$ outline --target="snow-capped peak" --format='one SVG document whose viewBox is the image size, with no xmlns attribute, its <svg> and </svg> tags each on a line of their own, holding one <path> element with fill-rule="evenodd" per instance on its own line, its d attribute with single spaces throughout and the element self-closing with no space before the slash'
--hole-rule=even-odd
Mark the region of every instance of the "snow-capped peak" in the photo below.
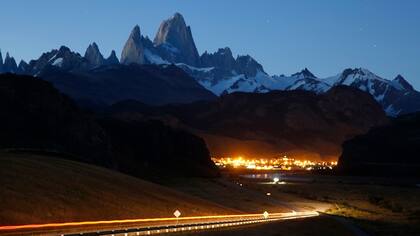
<svg viewBox="0 0 420 236">
<path fill-rule="evenodd" d="M 353 69 L 349 68 L 343 71 L 339 79 L 334 83 L 337 85 L 351 85 L 354 83 L 358 83 L 364 81 L 378 81 L 386 83 L 390 82 L 378 76 L 367 69 L 363 68 L 357 68 Z"/>
<path fill-rule="evenodd" d="M 306 68 L 305 68 L 299 72 L 296 73 L 291 75 L 292 77 L 301 78 L 318 78 L 315 75 Z"/>
</svg>

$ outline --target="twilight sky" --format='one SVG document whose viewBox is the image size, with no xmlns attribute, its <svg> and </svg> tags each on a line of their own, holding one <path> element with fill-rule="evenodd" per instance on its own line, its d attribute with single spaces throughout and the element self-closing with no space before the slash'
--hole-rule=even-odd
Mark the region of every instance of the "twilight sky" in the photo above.
<svg viewBox="0 0 420 236">
<path fill-rule="evenodd" d="M 134 25 L 139 23 L 142 33 L 153 39 L 161 21 L 178 12 L 184 15 L 187 24 L 191 26 L 196 45 L 200 54 L 206 50 L 212 52 L 221 47 L 229 46 L 235 55 L 249 54 L 262 64 L 269 74 L 292 74 L 307 66 L 318 78 L 334 75 L 349 67 L 364 67 L 381 76 L 392 80 L 399 72 L 418 89 L 420 89 L 420 0 L 344 0 L 340 1 L 324 0 L 230 0 L 159 0 L 139 1 L 83 0 L 61 1 L 52 0 L 34 1 L 14 0 L 0 2 L 0 22 L 2 22 L 0 42 L 0 48 L 4 56 L 7 50 L 18 60 L 22 59 L 27 60 L 39 57 L 42 52 L 65 45 L 82 54 L 91 41 L 97 42 L 102 53 L 107 57 L 113 48 L 120 54 L 124 43 Z"/>
</svg>

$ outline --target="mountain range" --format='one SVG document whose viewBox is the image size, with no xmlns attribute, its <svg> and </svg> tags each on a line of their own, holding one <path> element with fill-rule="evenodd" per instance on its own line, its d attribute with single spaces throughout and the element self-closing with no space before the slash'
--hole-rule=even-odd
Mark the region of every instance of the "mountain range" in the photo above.
<svg viewBox="0 0 420 236">
<path fill-rule="evenodd" d="M 202 101 L 186 104 L 173 104 L 162 106 L 149 106 L 134 100 L 118 102 L 107 108 L 105 114 L 122 120 L 135 121 L 159 120 L 176 129 L 183 129 L 203 138 L 212 156 L 217 157 L 241 156 L 248 157 L 274 157 L 286 155 L 303 159 L 333 161 L 340 155 L 342 142 L 357 135 L 366 133 L 371 127 L 386 125 L 389 121 L 381 107 L 369 94 L 348 86 L 336 86 L 325 93 L 317 94 L 307 91 L 298 90 L 288 91 L 270 91 L 266 93 L 249 93 L 239 92 L 223 95 L 219 99 L 211 101 Z"/>
<path fill-rule="evenodd" d="M 158 121 L 143 121 L 125 120 L 97 114 L 80 109 L 68 96 L 64 95 L 49 82 L 30 76 L 7 73 L 0 75 L 0 144 L 0 150 L 4 151 L 28 153 L 41 153 L 45 155 L 58 156 L 64 158 L 101 166 L 139 177 L 168 176 L 196 176 L 209 177 L 218 175 L 218 170 L 210 158 L 209 152 L 203 139 L 183 130 L 172 128 Z"/>
<path fill-rule="evenodd" d="M 210 100 L 220 95 L 239 92 L 264 93 L 275 90 L 302 90 L 311 91 L 318 94 L 327 92 L 332 88 L 343 85 L 353 87 L 371 94 L 389 116 L 395 116 L 420 110 L 420 94 L 400 74 L 391 80 L 383 78 L 364 68 L 349 68 L 336 75 L 325 78 L 319 78 L 306 68 L 301 71 L 289 76 L 283 75 L 270 75 L 264 71 L 264 67 L 249 55 L 240 55 L 235 58 L 229 47 L 220 48 L 214 53 L 205 52 L 199 55 L 191 30 L 180 13 L 175 13 L 172 17 L 162 22 L 153 41 L 146 36 L 142 35 L 138 24 L 134 27 L 125 44 L 119 60 L 114 50 L 107 59 L 101 53 L 96 43 L 90 44 L 83 56 L 64 46 L 42 54 L 39 58 L 28 63 L 21 61 L 18 66 L 15 60 L 7 52 L 4 62 L 0 52 L 0 72 L 10 72 L 37 76 L 53 83 L 56 87 L 77 100 L 89 100 L 93 103 L 103 103 L 110 104 L 126 99 L 135 99 L 148 104 L 185 103 L 201 100 Z M 166 78 L 157 83 L 154 79 L 147 80 L 149 73 L 156 73 L 160 75 L 165 74 Z M 144 96 L 138 93 L 144 93 L 144 87 L 153 84 Z M 113 89 L 117 80 L 120 84 L 118 91 Z M 177 71 L 174 67 L 168 71 L 170 65 L 174 65 L 183 71 Z M 132 68 L 133 64 L 140 65 L 137 72 Z M 58 78 L 64 73 L 68 76 L 66 80 Z M 124 79 L 115 71 L 124 71 Z M 162 92 L 158 88 L 163 84 L 166 89 Z M 172 76 L 178 78 L 175 82 L 171 81 Z M 153 97 L 153 94 L 158 94 L 159 98 Z M 140 77 L 135 73 L 144 73 Z M 98 90 L 98 95 L 91 90 Z M 155 67 L 146 66 L 151 64 Z"/>
</svg>

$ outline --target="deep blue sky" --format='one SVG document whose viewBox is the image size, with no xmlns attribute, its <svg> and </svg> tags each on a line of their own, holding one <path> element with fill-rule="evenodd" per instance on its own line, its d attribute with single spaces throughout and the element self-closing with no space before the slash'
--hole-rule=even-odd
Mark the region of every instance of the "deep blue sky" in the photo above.
<svg viewBox="0 0 420 236">
<path fill-rule="evenodd" d="M 42 52 L 65 45 L 83 54 L 89 43 L 95 40 L 106 57 L 113 48 L 120 54 L 123 45 L 134 25 L 139 24 L 143 34 L 153 38 L 161 21 L 169 17 L 175 12 L 181 12 L 190 26 L 199 52 L 214 51 L 221 47 L 230 46 L 234 54 L 250 54 L 259 61 L 269 74 L 291 74 L 307 66 L 316 75 L 322 77 L 336 74 L 348 67 L 365 67 L 381 76 L 391 79 L 400 73 L 420 90 L 420 1 L 414 0 L 367 0 L 339 1 L 327 0 L 297 1 L 265 0 L 243 1 L 211 0 L 133 1 L 82 0 L 60 1 L 52 0 L 34 1 L 14 0 L 0 2 L 0 17 L 1 27 L 0 48 L 4 56 L 6 51 L 10 51 L 15 58 L 28 60 L 39 57 Z"/>
</svg>

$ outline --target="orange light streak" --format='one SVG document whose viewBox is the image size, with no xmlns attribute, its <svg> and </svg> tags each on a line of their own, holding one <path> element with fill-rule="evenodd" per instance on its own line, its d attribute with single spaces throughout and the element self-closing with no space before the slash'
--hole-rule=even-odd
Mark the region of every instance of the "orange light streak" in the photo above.
<svg viewBox="0 0 420 236">
<path fill-rule="evenodd" d="M 174 218 L 175 217 L 167 218 L 156 218 L 134 219 L 117 220 L 113 220 L 105 221 L 107 220 L 95 221 L 72 222 L 58 223 L 35 224 L 8 226 L 0 226 L 0 231 L 10 230 L 31 229 L 49 228 L 56 227 L 79 226 L 95 225 L 108 224 L 133 223 L 148 222 L 171 221 L 193 220 L 208 219 L 236 218 L 239 217 L 263 217 L 263 214 L 241 214 L 237 215 L 225 215 L 203 216 L 184 217 Z M 289 216 L 291 213 L 273 213 L 269 216 Z M 318 214 L 315 212 L 301 212 L 301 214 Z"/>
</svg>

